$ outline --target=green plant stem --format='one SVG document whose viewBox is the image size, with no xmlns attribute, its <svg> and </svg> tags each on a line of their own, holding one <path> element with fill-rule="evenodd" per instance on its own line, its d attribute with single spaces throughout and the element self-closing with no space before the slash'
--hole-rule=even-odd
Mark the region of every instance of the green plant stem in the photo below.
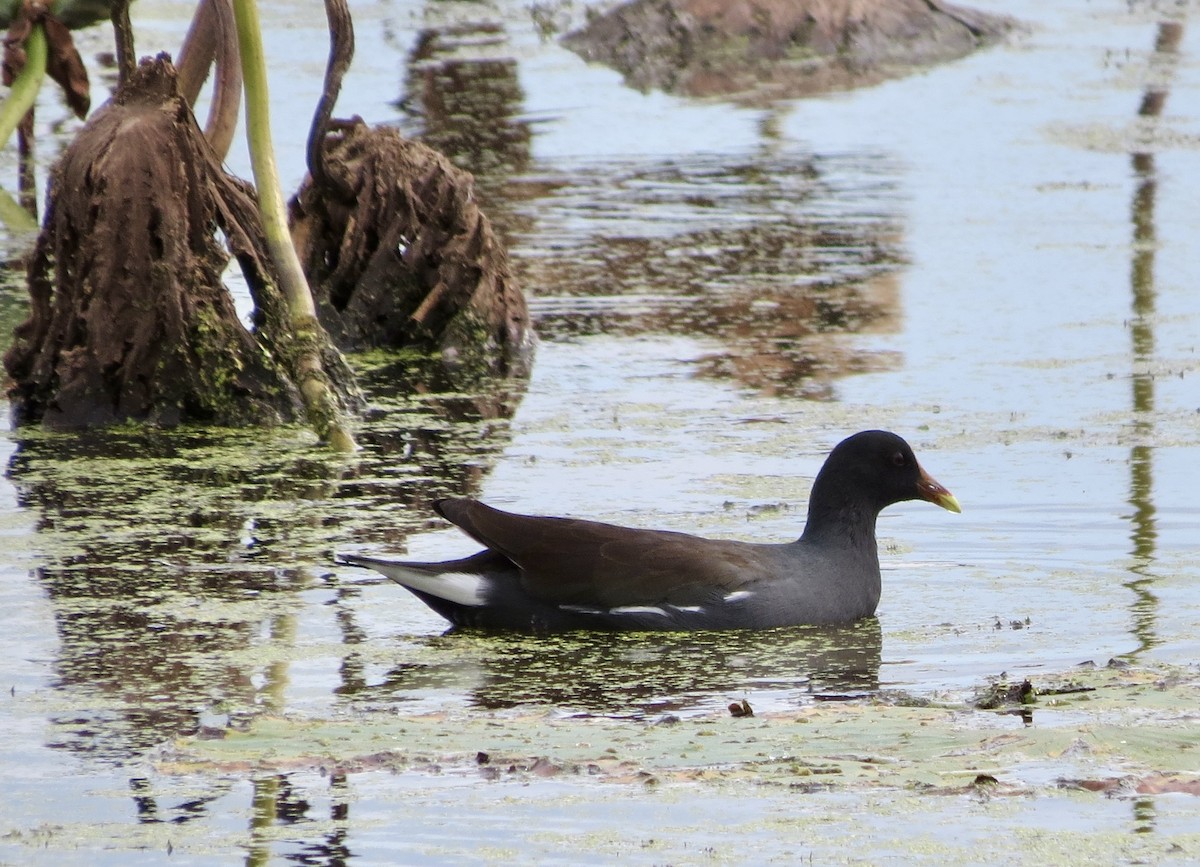
<svg viewBox="0 0 1200 867">
<path fill-rule="evenodd" d="M 287 228 L 286 211 L 278 177 L 270 128 L 269 93 L 259 19 L 255 0 L 235 0 L 234 8 L 246 95 L 246 119 L 251 161 L 264 230 L 271 255 L 280 272 L 279 277 L 293 320 L 315 315 L 315 307 Z"/>
<path fill-rule="evenodd" d="M 248 142 L 262 223 L 269 254 L 274 262 L 291 321 L 291 329 L 301 337 L 295 371 L 311 422 L 319 435 L 337 450 L 350 451 L 356 447 L 336 397 L 331 390 L 320 360 L 319 342 L 323 332 L 316 316 L 316 308 L 288 229 L 285 205 L 280 187 L 271 136 L 266 66 L 256 0 L 234 0 L 234 11 L 244 82 Z"/>
<path fill-rule="evenodd" d="M 9 94 L 0 106 L 0 147 L 6 146 L 14 131 L 21 121 L 34 106 L 42 82 L 46 74 L 48 51 L 46 35 L 41 24 L 34 24 L 25 45 L 26 63 L 9 90 Z"/>
<path fill-rule="evenodd" d="M 39 227 L 36 219 L 5 190 L 0 190 L 0 221 L 9 229 L 10 233 L 17 234 L 32 233 L 37 231 Z"/>
</svg>

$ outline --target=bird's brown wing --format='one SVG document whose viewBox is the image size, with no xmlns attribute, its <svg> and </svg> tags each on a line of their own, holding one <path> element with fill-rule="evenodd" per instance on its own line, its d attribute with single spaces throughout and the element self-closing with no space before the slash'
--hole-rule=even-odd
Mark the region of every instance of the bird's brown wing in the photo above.
<svg viewBox="0 0 1200 867">
<path fill-rule="evenodd" d="M 501 511 L 472 500 L 456 499 L 438 501 L 437 511 L 480 543 L 507 556 L 520 568 L 526 591 L 551 603 L 611 608 L 620 606 L 669 604 L 680 605 L 703 604 L 743 588 L 759 576 L 762 568 L 752 546 L 743 543 L 711 540 L 676 532 L 634 529 L 586 520 L 519 515 Z"/>
</svg>

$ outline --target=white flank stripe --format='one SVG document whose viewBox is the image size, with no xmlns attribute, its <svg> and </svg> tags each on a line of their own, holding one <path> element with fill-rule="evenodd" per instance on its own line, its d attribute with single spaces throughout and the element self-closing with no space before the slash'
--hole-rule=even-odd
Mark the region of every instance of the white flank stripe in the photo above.
<svg viewBox="0 0 1200 867">
<path fill-rule="evenodd" d="M 660 607 L 648 606 L 623 606 L 610 609 L 609 614 L 653 614 L 661 616 L 667 616 L 667 612 Z"/>
<path fill-rule="evenodd" d="M 568 604 L 564 604 L 559 606 L 560 609 L 574 613 L 591 614 L 596 615 L 604 613 L 601 609 L 599 609 L 582 605 Z"/>
<path fill-rule="evenodd" d="M 741 590 L 743 591 L 735 591 L 724 596 L 724 603 L 734 603 L 742 601 L 749 598 L 755 594 L 751 591 Z"/>
</svg>

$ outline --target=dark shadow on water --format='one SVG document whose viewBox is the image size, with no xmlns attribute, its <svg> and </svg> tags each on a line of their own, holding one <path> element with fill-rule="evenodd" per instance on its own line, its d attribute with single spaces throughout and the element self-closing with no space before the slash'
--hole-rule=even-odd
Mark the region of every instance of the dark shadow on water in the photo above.
<svg viewBox="0 0 1200 867">
<path fill-rule="evenodd" d="M 315 805 L 303 797 L 302 790 L 312 791 L 312 786 L 295 785 L 289 774 L 271 774 L 254 778 L 245 861 L 245 865 L 263 865 L 281 863 L 343 867 L 354 862 L 355 854 L 349 847 L 349 832 L 346 822 L 350 817 L 350 805 L 354 797 L 348 789 L 346 773 L 339 770 L 330 773 L 322 800 L 331 801 L 328 807 Z"/>
<path fill-rule="evenodd" d="M 521 382 L 454 383 L 424 378 L 414 361 L 377 355 L 363 374 L 374 408 L 361 430 L 362 451 L 349 459 L 320 448 L 305 430 L 121 429 L 71 434 L 20 431 L 7 469 L 20 507 L 34 516 L 34 534 L 24 541 L 37 565 L 35 574 L 53 609 L 57 643 L 54 688 L 68 695 L 71 711 L 50 720 L 49 744 L 105 762 L 121 762 L 176 736 L 196 733 L 206 715 L 218 711 L 234 724 L 282 702 L 298 613 L 307 603 L 300 594 L 314 589 L 334 593 L 326 567 L 335 548 L 351 543 L 395 545 L 437 520 L 427 504 L 438 495 L 473 493 L 508 439 L 507 421 L 523 394 Z M 246 650 L 275 647 L 269 655 L 285 662 L 260 663 Z"/>
<path fill-rule="evenodd" d="M 790 705 L 802 702 L 804 696 L 859 695 L 877 690 L 882 641 L 879 622 L 874 617 L 852 625 L 833 627 L 798 627 L 776 630 L 685 633 L 579 633 L 533 638 L 464 632 L 452 633 L 427 641 L 445 657 L 432 664 L 401 664 L 392 669 L 381 684 L 355 692 L 347 697 L 360 702 L 403 701 L 433 690 L 466 693 L 475 706 L 492 709 L 531 705 L 549 706 L 566 713 L 643 717 L 666 713 L 708 712 L 753 693 L 782 695 Z"/>
<path fill-rule="evenodd" d="M 1154 433 L 1155 390 L 1155 325 L 1156 303 L 1155 260 L 1158 243 L 1155 221 L 1155 206 L 1159 183 L 1155 154 L 1150 150 L 1131 153 L 1131 164 L 1136 183 L 1131 213 L 1133 231 L 1130 279 L 1132 299 L 1131 333 L 1132 347 L 1132 413 L 1134 420 L 1134 442 L 1130 455 L 1131 555 L 1134 563 L 1131 578 L 1124 585 L 1133 593 L 1131 629 L 1138 648 L 1124 657 L 1133 660 L 1160 644 L 1157 625 L 1160 603 L 1154 589 L 1158 579 L 1154 571 L 1158 535 L 1153 482 L 1153 447 L 1148 444 Z M 1146 88 L 1138 110 L 1139 117 L 1149 121 L 1163 115 L 1169 90 L 1168 85 L 1178 64 L 1184 29 L 1181 20 L 1162 20 L 1158 25 L 1151 63 L 1161 83 Z M 1137 834 L 1154 833 L 1156 825 L 1156 799 L 1143 796 L 1132 801 L 1132 831 Z"/>
<path fill-rule="evenodd" d="M 1130 327 L 1132 346 L 1132 413 L 1134 420 L 1134 442 L 1130 455 L 1131 552 L 1134 577 L 1125 584 L 1134 595 L 1132 607 L 1132 631 L 1139 646 L 1128 658 L 1142 654 L 1159 643 L 1156 627 L 1159 601 L 1153 589 L 1157 579 L 1153 572 L 1157 539 L 1156 512 L 1153 496 L 1153 447 L 1148 444 L 1154 433 L 1155 390 L 1155 323 L 1156 305 L 1155 260 L 1158 242 L 1155 221 L 1155 206 L 1159 182 L 1154 152 L 1149 150 L 1131 153 L 1131 164 L 1136 182 L 1131 217 L 1133 230 L 1130 278 L 1132 305 Z M 1184 25 L 1179 21 L 1162 21 L 1158 26 L 1151 64 L 1159 71 L 1176 68 Z M 1162 116 L 1169 91 L 1166 84 L 1147 87 L 1137 112 L 1140 118 L 1153 119 Z M 1168 81 L 1170 76 L 1160 72 L 1160 81 Z"/>
<path fill-rule="evenodd" d="M 491 202 L 493 190 L 511 174 L 524 171 L 529 162 L 532 133 L 530 123 L 521 117 L 525 97 L 518 78 L 518 66 L 501 20 L 488 18 L 486 9 L 480 5 L 481 19 L 421 29 L 407 57 L 404 94 L 396 103 L 404 113 L 403 131 L 449 157 L 457 165 L 473 174 L 481 187 L 485 207 Z"/>
<path fill-rule="evenodd" d="M 129 782 L 135 808 L 136 818 L 139 824 L 156 824 L 160 823 L 181 824 L 205 817 L 211 804 L 226 793 L 226 786 L 217 786 L 212 794 L 172 803 L 163 803 L 154 795 L 151 782 L 143 777 L 133 777 Z"/>
</svg>

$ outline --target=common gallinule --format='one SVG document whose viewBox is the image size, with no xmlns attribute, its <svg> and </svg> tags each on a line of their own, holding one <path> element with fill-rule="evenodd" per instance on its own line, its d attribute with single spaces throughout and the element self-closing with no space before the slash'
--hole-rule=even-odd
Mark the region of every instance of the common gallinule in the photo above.
<svg viewBox="0 0 1200 867">
<path fill-rule="evenodd" d="M 804 533 L 796 542 L 775 544 L 712 540 L 678 532 L 637 529 L 577 519 L 510 514 L 469 499 L 442 499 L 433 504 L 438 513 L 487 548 L 471 557 L 446 562 L 418 563 L 344 552 L 337 555 L 342 562 L 375 569 L 403 586 L 456 626 L 541 633 L 577 629 L 640 630 L 758 629 L 791 625 L 849 622 L 875 613 L 881 586 L 875 527 L 880 510 L 899 501 L 923 499 L 956 513 L 961 509 L 955 497 L 921 469 L 910 446 L 899 436 L 885 431 L 864 431 L 847 438 L 833 449 L 813 483 Z"/>
</svg>

